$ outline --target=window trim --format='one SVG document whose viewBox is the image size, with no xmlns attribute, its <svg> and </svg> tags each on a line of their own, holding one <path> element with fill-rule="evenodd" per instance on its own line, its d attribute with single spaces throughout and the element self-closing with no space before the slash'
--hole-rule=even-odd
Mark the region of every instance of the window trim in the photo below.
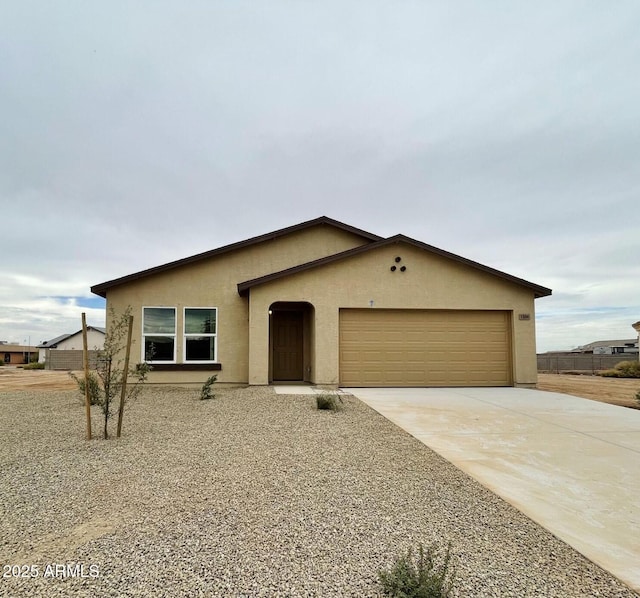
<svg viewBox="0 0 640 598">
<path fill-rule="evenodd" d="M 186 365 L 207 364 L 215 364 L 219 363 L 218 354 L 218 328 L 219 324 L 218 315 L 218 307 L 212 306 L 183 306 L 182 337 L 182 363 Z M 186 333 L 186 310 L 196 310 L 194 309 L 205 310 L 211 310 L 215 311 L 215 333 Z M 214 360 L 187 360 L 187 339 L 191 337 L 212 337 L 214 340 Z"/>
<path fill-rule="evenodd" d="M 178 324 L 177 319 L 177 308 L 173 306 L 143 305 L 142 308 L 142 315 L 141 336 L 142 340 L 141 347 L 141 356 L 142 362 L 152 364 L 173 364 L 177 363 L 177 328 Z M 169 333 L 152 333 L 146 334 L 144 330 L 145 322 L 145 309 L 168 309 L 173 310 L 174 316 L 174 330 L 173 334 Z M 174 339 L 173 354 L 173 360 L 146 360 L 146 336 L 160 336 L 171 337 Z"/>
</svg>

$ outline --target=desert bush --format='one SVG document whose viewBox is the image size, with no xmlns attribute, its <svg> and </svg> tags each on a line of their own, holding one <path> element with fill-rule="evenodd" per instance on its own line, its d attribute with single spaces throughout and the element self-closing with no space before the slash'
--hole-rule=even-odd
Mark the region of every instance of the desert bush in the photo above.
<svg viewBox="0 0 640 598">
<path fill-rule="evenodd" d="M 628 378 L 640 378 L 640 361 L 622 361 L 615 365 L 613 369 L 608 370 L 601 372 L 601 376 L 609 377 Z"/>
<path fill-rule="evenodd" d="M 339 395 L 327 393 L 323 394 L 316 395 L 316 405 L 318 410 L 330 410 L 335 412 L 341 409 L 343 404 L 342 398 Z"/>
<path fill-rule="evenodd" d="M 32 362 L 23 366 L 23 369 L 28 370 L 41 370 L 45 369 L 45 363 L 43 362 Z"/>
<path fill-rule="evenodd" d="M 102 402 L 102 389 L 98 375 L 92 371 L 88 371 L 88 382 L 90 405 L 100 405 Z M 85 381 L 84 376 L 80 377 L 72 372 L 67 373 L 76 383 L 80 392 L 82 393 L 81 401 L 84 405 L 85 399 Z"/>
<path fill-rule="evenodd" d="M 200 400 L 207 400 L 216 398 L 214 393 L 213 395 L 212 388 L 217 380 L 217 375 L 213 375 L 208 378 L 205 382 L 201 389 Z"/>
<path fill-rule="evenodd" d="M 455 577 L 455 570 L 452 565 L 451 543 L 449 543 L 442 557 L 436 545 L 432 544 L 425 549 L 421 543 L 418 548 L 418 553 L 415 557 L 411 547 L 406 555 L 400 555 L 390 569 L 378 571 L 378 579 L 385 595 L 401 598 L 444 598 L 450 596 L 453 588 Z"/>
</svg>

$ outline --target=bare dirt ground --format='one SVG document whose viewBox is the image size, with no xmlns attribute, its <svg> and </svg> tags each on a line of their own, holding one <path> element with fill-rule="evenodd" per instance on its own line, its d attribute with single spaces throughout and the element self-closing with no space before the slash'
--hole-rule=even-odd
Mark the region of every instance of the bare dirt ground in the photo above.
<svg viewBox="0 0 640 598">
<path fill-rule="evenodd" d="M 76 388 L 75 382 L 71 379 L 66 371 L 30 370 L 23 370 L 22 368 L 8 367 L 0 367 L 0 391 L 29 390 L 67 390 Z"/>
<path fill-rule="evenodd" d="M 546 391 L 558 392 L 607 403 L 634 408 L 640 408 L 640 406 L 634 398 L 636 393 L 640 390 L 640 379 L 620 379 L 586 375 L 550 374 L 538 374 L 538 389 Z M 3 367 L 0 371 L 0 390 L 67 390 L 76 388 L 76 384 L 65 371 L 25 370 L 17 368 Z"/>
<path fill-rule="evenodd" d="M 538 386 L 539 390 L 558 392 L 616 405 L 634 408 L 640 408 L 640 406 L 634 397 L 640 389 L 640 379 L 624 379 L 585 375 L 555 374 L 538 374 Z"/>
</svg>

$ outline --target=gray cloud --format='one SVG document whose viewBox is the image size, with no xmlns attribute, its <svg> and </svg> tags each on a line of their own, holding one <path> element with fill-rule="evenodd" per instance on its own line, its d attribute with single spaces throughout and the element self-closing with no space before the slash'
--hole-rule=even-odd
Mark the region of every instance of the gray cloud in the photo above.
<svg viewBox="0 0 640 598">
<path fill-rule="evenodd" d="M 386 236 L 400 232 L 555 289 L 555 296 L 539 301 L 539 345 L 542 350 L 590 342 L 581 333 L 611 338 L 628 336 L 624 318 L 639 319 L 637 226 L 632 216 L 639 192 L 640 133 L 637 115 L 640 10 L 635 2 L 618 2 L 615 7 L 579 2 L 543 2 L 533 5 L 458 3 L 307 3 L 189 2 L 142 2 L 133 3 L 19 2 L 8 7 L 0 24 L 0 196 L 3 208 L 0 231 L 8 251 L 0 268 L 0 338 L 68 332 L 56 318 L 78 316 L 57 298 L 43 306 L 39 297 L 86 296 L 92 284 L 324 214 Z M 590 325 L 577 325 L 587 312 Z"/>
</svg>

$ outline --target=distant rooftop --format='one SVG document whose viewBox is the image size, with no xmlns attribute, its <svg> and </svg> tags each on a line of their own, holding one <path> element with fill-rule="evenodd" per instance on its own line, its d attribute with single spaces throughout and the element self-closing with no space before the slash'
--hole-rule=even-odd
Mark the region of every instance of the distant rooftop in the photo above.
<svg viewBox="0 0 640 598">
<path fill-rule="evenodd" d="M 586 344 L 571 350 L 574 352 L 583 352 L 590 351 L 597 347 L 638 347 L 638 338 L 631 338 L 633 339 L 609 340 L 601 340 Z"/>
<path fill-rule="evenodd" d="M 49 340 L 41 343 L 36 346 L 39 348 L 55 348 L 57 344 L 69 338 L 82 333 L 82 329 L 78 331 L 73 333 L 64 334 Z M 102 327 L 94 326 L 87 326 L 87 330 L 95 330 L 103 334 L 106 334 L 106 329 Z"/>
</svg>

